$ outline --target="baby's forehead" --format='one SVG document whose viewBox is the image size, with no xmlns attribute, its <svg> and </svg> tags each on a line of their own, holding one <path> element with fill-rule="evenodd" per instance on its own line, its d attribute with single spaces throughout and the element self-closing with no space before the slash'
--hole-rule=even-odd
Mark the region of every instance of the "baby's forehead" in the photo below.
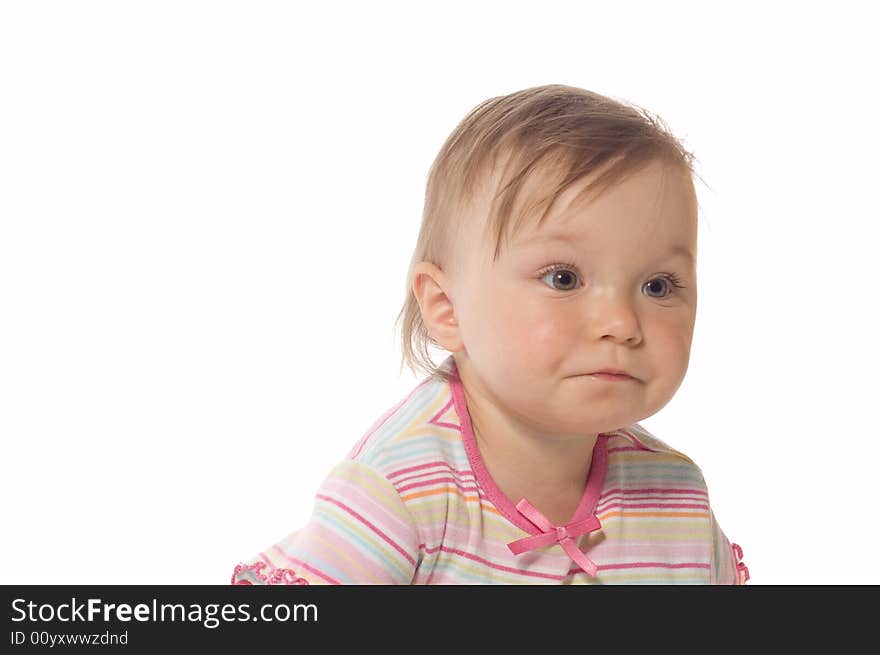
<svg viewBox="0 0 880 655">
<path fill-rule="evenodd" d="M 611 219 L 610 213 L 595 205 L 597 191 L 591 189 L 588 197 L 585 189 L 568 189 L 560 194 L 553 200 L 546 191 L 539 191 L 536 199 L 532 200 L 530 210 L 508 217 L 502 233 L 502 245 L 517 248 L 543 244 L 573 244 L 587 240 L 601 240 L 602 230 L 602 223 Z"/>
<path fill-rule="evenodd" d="M 502 168 L 497 166 L 484 174 L 476 188 L 465 216 L 467 225 L 463 226 L 471 246 L 490 244 L 494 247 L 501 242 L 531 238 L 542 232 L 548 224 L 564 227 L 560 210 L 571 206 L 577 197 L 586 198 L 592 179 L 581 179 L 560 192 L 559 188 L 564 176 L 557 167 L 545 165 L 537 167 L 519 181 L 519 185 L 514 198 L 508 188 L 512 182 L 503 176 Z"/>
<path fill-rule="evenodd" d="M 649 231 L 652 239 L 695 251 L 696 227 L 696 195 L 689 172 L 662 160 L 654 160 L 610 180 L 600 178 L 605 169 L 601 167 L 572 181 L 566 179 L 566 168 L 557 166 L 537 166 L 519 181 L 519 187 L 513 200 L 507 187 L 510 183 L 499 167 L 489 171 L 482 180 L 467 217 L 469 225 L 462 226 L 467 248 L 473 253 L 480 250 L 481 260 L 488 250 L 488 261 L 496 261 L 507 249 L 518 249 L 540 243 L 603 243 L 602 233 L 611 241 L 629 230 L 644 234 Z"/>
<path fill-rule="evenodd" d="M 576 251 L 598 256 L 605 252 L 629 252 L 636 260 L 640 254 L 653 259 L 659 252 L 673 251 L 695 259 L 697 235 L 696 215 L 690 210 L 688 201 L 678 198 L 662 203 L 651 201 L 649 189 L 642 199 L 632 199 L 628 191 L 616 198 L 611 189 L 606 201 L 574 202 L 562 211 L 549 211 L 541 220 L 533 215 L 518 226 L 510 229 L 503 240 L 499 255 L 508 250 L 520 252 L 569 251 Z"/>
</svg>

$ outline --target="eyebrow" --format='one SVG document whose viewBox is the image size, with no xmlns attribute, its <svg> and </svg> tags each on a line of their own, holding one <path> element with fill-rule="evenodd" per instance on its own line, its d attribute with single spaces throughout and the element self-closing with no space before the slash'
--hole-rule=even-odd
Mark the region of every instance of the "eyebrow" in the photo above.
<svg viewBox="0 0 880 655">
<path fill-rule="evenodd" d="M 546 234 L 534 237 L 521 245 L 527 247 L 545 242 L 553 242 L 558 241 L 566 243 L 570 243 L 575 238 L 566 234 Z M 676 244 L 666 250 L 665 254 L 672 256 L 677 256 L 685 258 L 692 262 L 695 261 L 694 255 L 688 247 Z"/>
</svg>

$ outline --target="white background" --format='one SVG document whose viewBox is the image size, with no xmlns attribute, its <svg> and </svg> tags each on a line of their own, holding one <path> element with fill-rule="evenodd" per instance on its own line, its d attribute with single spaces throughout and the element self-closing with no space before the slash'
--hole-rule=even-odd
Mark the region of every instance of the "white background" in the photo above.
<svg viewBox="0 0 880 655">
<path fill-rule="evenodd" d="M 879 583 L 876 522 L 878 321 L 874 294 L 878 238 L 876 37 L 868 3 L 500 2 L 386 3 L 196 2 L 143 2 L 4 2 L 0 7 L 0 437 L 2 443 L 0 583 L 227 583 L 233 567 L 306 521 L 319 483 L 370 425 L 418 382 L 401 364 L 393 324 L 404 298 L 406 269 L 417 236 L 428 169 L 448 133 L 478 101 L 531 86 L 560 82 L 636 103 L 660 115 L 698 158 L 700 214 L 698 315 L 690 367 L 677 396 L 643 426 L 693 458 L 702 468 L 716 515 L 729 539 L 742 545 L 753 583 Z"/>
</svg>

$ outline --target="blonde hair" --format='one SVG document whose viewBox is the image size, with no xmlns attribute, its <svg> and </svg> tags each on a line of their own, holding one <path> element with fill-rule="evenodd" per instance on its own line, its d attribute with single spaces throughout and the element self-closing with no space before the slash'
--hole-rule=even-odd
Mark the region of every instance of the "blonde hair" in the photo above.
<svg viewBox="0 0 880 655">
<path fill-rule="evenodd" d="M 414 373 L 449 381 L 451 370 L 432 361 L 427 345 L 439 346 L 428 332 L 412 289 L 414 265 L 425 260 L 442 268 L 449 256 L 464 208 L 472 200 L 478 183 L 484 181 L 501 157 L 507 156 L 504 171 L 484 226 L 494 232 L 496 260 L 504 236 L 519 229 L 528 215 L 545 202 L 546 208 L 538 222 L 542 222 L 558 197 L 571 185 L 606 166 L 605 170 L 581 193 L 597 191 L 597 195 L 658 158 L 684 168 L 692 175 L 694 156 L 673 136 L 661 119 L 643 108 L 576 87 L 557 84 L 527 88 L 507 95 L 486 99 L 470 111 L 447 138 L 429 170 L 421 227 L 406 279 L 406 299 L 395 323 L 401 327 L 401 371 L 405 362 Z M 549 168 L 561 172 L 560 181 L 545 197 L 525 204 L 514 218 L 513 211 L 518 194 L 533 172 Z"/>
</svg>

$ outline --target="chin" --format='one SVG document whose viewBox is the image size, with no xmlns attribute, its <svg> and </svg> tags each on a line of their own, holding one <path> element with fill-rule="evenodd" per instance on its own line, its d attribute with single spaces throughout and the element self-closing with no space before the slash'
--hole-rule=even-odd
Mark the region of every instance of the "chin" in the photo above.
<svg viewBox="0 0 880 655">
<path fill-rule="evenodd" d="M 561 431 L 568 433 L 576 433 L 595 434 L 613 431 L 627 426 L 634 422 L 632 413 L 611 413 L 598 415 L 586 409 L 577 416 L 570 416 L 559 426 Z"/>
</svg>

